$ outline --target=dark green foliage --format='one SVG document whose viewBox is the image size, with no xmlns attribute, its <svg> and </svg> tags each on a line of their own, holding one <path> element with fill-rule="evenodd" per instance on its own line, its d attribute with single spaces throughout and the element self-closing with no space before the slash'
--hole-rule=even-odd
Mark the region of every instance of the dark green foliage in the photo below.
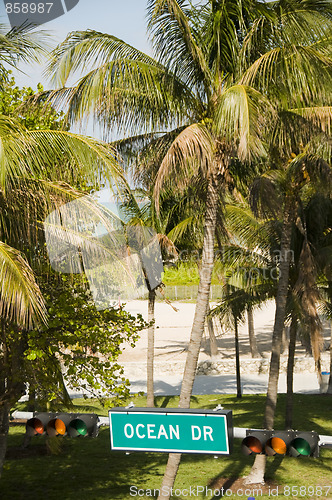
<svg viewBox="0 0 332 500">
<path fill-rule="evenodd" d="M 41 101 L 38 105 L 33 105 L 28 103 L 36 93 L 43 92 L 43 87 L 39 82 L 36 92 L 30 87 L 26 87 L 20 88 L 16 85 L 14 77 L 11 77 L 11 72 L 8 72 L 7 77 L 0 92 L 0 115 L 2 115 L 14 118 L 23 126 L 28 130 L 68 130 L 69 128 L 65 122 L 63 112 L 58 113 L 49 104 L 46 108 Z"/>
</svg>

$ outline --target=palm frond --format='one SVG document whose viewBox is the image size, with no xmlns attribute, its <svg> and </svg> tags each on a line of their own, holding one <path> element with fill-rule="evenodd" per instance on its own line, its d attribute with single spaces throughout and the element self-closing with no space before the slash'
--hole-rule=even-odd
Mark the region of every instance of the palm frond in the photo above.
<svg viewBox="0 0 332 500">
<path fill-rule="evenodd" d="M 157 134 L 150 138 L 150 140 L 139 149 L 134 157 L 132 164 L 133 173 L 133 177 L 137 185 L 143 186 L 150 192 L 154 182 L 160 166 L 170 147 L 176 138 L 187 126 L 182 126 L 161 134 Z"/>
<path fill-rule="evenodd" d="M 279 193 L 275 180 L 277 179 L 282 186 L 285 182 L 285 177 L 284 173 L 279 171 L 275 172 L 268 171 L 263 175 L 255 180 L 250 188 L 249 199 L 250 206 L 255 216 L 261 217 L 265 219 L 273 217 L 276 221 L 281 214 L 281 210 L 284 192 Z"/>
<path fill-rule="evenodd" d="M 26 179 L 41 179 L 56 180 L 60 178 L 65 182 L 74 185 L 84 181 L 92 188 L 97 188 L 107 180 L 111 186 L 120 182 L 125 183 L 123 173 L 119 165 L 119 159 L 113 147 L 106 143 L 87 137 L 60 130 L 38 130 L 26 131 L 16 120 L 0 115 L 0 187 L 5 193 L 9 184 L 12 188 Z"/>
<path fill-rule="evenodd" d="M 209 88 L 211 83 L 211 73 L 201 47 L 195 38 L 193 29 L 190 23 L 193 7 L 188 5 L 185 0 L 149 0 L 148 5 L 148 29 L 152 35 L 153 41 L 153 45 L 159 60 L 183 81 L 190 88 L 199 88 L 204 82 L 205 92 L 209 92 Z"/>
<path fill-rule="evenodd" d="M 16 177 L 26 177 L 29 173 L 31 174 L 30 166 L 24 161 L 24 159 L 28 151 L 33 152 L 33 146 L 25 130 L 14 120 L 4 116 L 0 116 L 0 185 L 2 190 L 5 191 L 9 180 L 12 180 Z"/>
<path fill-rule="evenodd" d="M 289 163 L 286 176 L 287 182 L 296 182 L 298 186 L 302 186 L 309 182 L 313 182 L 317 185 L 319 185 L 321 190 L 330 193 L 332 184 L 332 167 L 328 162 L 316 154 L 311 152 L 307 149 L 293 158 L 291 162 Z"/>
<path fill-rule="evenodd" d="M 19 252 L 13 248 L 0 241 L 0 315 L 8 320 L 13 321 L 20 326 L 28 329 L 42 322 L 46 323 L 46 311 L 42 295 L 36 282 L 31 268 Z"/>
<path fill-rule="evenodd" d="M 49 46 L 49 37 L 46 31 L 42 30 L 35 30 L 33 25 L 25 22 L 23 25 L 11 28 L 3 24 L 0 24 L 0 65 L 2 68 L 3 62 L 17 69 L 17 62 L 25 62 L 27 63 L 33 61 L 40 62 L 41 55 L 45 55 Z"/>
<path fill-rule="evenodd" d="M 172 229 L 167 235 L 168 238 L 175 243 L 180 239 L 183 235 L 191 226 L 195 221 L 196 223 L 195 217 L 191 216 L 179 222 L 175 227 L 172 228 Z"/>
<path fill-rule="evenodd" d="M 105 142 L 89 137 L 65 131 L 55 130 L 34 130 L 27 132 L 27 135 L 32 138 L 34 144 L 34 148 L 26 157 L 26 161 L 29 165 L 34 163 L 40 168 L 39 173 L 42 174 L 52 180 L 57 180 L 60 178 L 65 182 L 75 185 L 84 179 L 92 187 L 96 189 L 106 180 L 110 182 L 110 186 L 121 182 L 125 183 L 124 175 L 119 163 L 119 158 L 114 148 Z M 56 169 L 53 168 L 57 165 Z"/>
<path fill-rule="evenodd" d="M 69 122 L 77 121 L 85 123 L 92 115 L 94 120 L 103 123 L 105 131 L 110 127 L 115 125 L 127 134 L 135 135 L 147 131 L 168 128 L 170 123 L 180 122 L 187 113 L 187 109 L 201 109 L 201 103 L 181 79 L 158 61 L 111 35 L 88 30 L 83 32 L 74 32 L 68 35 L 67 39 L 54 50 L 48 71 L 56 82 L 64 85 L 70 75 L 83 70 L 85 74 L 73 88 L 64 88 L 48 93 L 48 102 L 57 107 L 66 105 Z M 45 99 L 45 92 L 41 97 Z"/>
<path fill-rule="evenodd" d="M 239 282 L 239 286 L 228 283 L 223 288 L 223 297 L 219 304 L 216 305 L 209 313 L 210 316 L 220 316 L 229 326 L 233 325 L 234 317 L 241 321 L 244 320 L 248 306 L 253 308 L 261 306 L 265 302 L 274 297 L 275 291 L 270 283 L 260 283 L 253 286 L 244 288 Z"/>
<path fill-rule="evenodd" d="M 289 159 L 303 150 L 303 148 L 314 136 L 322 134 L 322 129 L 312 121 L 311 123 L 303 117 L 299 111 L 298 113 L 288 109 L 279 109 L 270 137 L 270 147 L 271 155 L 275 163 L 281 165 L 287 163 Z"/>
<path fill-rule="evenodd" d="M 75 87 L 61 89 L 57 91 L 50 92 L 46 102 L 57 108 L 64 105 L 67 113 L 68 120 L 72 123 L 78 121 L 83 127 L 90 117 L 104 126 L 105 133 L 108 128 L 115 126 L 127 135 L 135 135 L 167 128 L 170 123 L 176 124 L 181 122 L 189 115 L 187 110 L 199 112 L 201 105 L 189 89 L 178 79 L 166 69 L 157 64 L 152 64 L 138 60 L 124 59 L 110 60 L 89 72 L 81 79 Z M 41 97 L 45 100 L 45 93 Z"/>
<path fill-rule="evenodd" d="M 317 128 L 321 129 L 325 133 L 328 135 L 331 135 L 332 123 L 332 106 L 313 106 L 309 107 L 289 109 L 289 112 L 297 114 L 302 117 L 308 122 L 313 124 Z"/>
<path fill-rule="evenodd" d="M 313 256 L 309 244 L 305 238 L 300 257 L 298 279 L 295 286 L 295 290 L 300 299 L 305 322 L 309 329 L 313 356 L 316 363 L 316 368 L 319 368 L 319 362 L 322 345 L 322 325 L 318 314 L 317 307 L 320 301 L 319 289 L 318 289 L 316 281 L 317 271 Z"/>
<path fill-rule="evenodd" d="M 178 188 L 187 186 L 190 179 L 197 170 L 201 168 L 204 172 L 208 172 L 212 162 L 214 149 L 214 143 L 213 138 L 208 130 L 204 125 L 198 124 L 193 124 L 184 129 L 175 139 L 166 154 L 160 166 L 157 176 L 155 180 L 154 194 L 157 208 L 159 205 L 159 198 L 164 181 L 176 172 Z"/>
<path fill-rule="evenodd" d="M 312 46 L 290 45 L 292 46 L 275 47 L 269 50 L 255 60 L 255 61 L 245 72 L 240 81 L 243 85 L 251 85 L 262 90 L 262 92 L 267 92 L 273 88 L 272 82 L 278 86 L 278 94 L 283 95 L 292 102 L 297 103 L 301 106 L 301 101 L 312 102 L 312 99 L 321 100 L 325 98 L 325 90 L 330 80 L 330 75 L 332 64 L 331 58 L 323 53 L 316 46 Z M 327 85 L 322 85 L 323 81 Z"/>
<path fill-rule="evenodd" d="M 242 206 L 234 203 L 225 205 L 225 215 L 227 222 L 227 227 L 231 237 L 235 241 L 249 249 L 255 249 L 258 245 L 262 251 L 268 251 L 271 247 L 271 227 L 256 218 L 248 206 Z"/>
<path fill-rule="evenodd" d="M 236 145 L 237 154 L 240 160 L 247 160 L 254 156 L 261 156 L 265 154 L 265 150 L 262 140 L 265 123 L 268 113 L 269 105 L 263 95 L 252 88 L 244 85 L 234 85 L 223 92 L 218 103 L 216 111 L 216 122 L 215 126 L 217 136 L 223 137 L 232 144 Z M 265 108 L 265 113 L 261 113 L 263 104 Z"/>
<path fill-rule="evenodd" d="M 88 71 L 98 66 L 103 66 L 111 60 L 136 60 L 151 65 L 158 66 L 158 63 L 150 56 L 138 50 L 124 41 L 110 34 L 98 32 L 94 30 L 88 30 L 84 31 L 76 31 L 69 33 L 65 40 L 54 49 L 51 55 L 51 58 L 45 74 L 52 78 L 52 83 L 58 86 L 64 87 L 70 75 L 74 75 L 76 71 L 84 72 Z"/>
</svg>

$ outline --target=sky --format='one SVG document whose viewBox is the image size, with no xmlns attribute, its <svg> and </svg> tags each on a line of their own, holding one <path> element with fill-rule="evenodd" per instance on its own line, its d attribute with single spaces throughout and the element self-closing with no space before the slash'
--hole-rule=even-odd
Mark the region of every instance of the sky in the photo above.
<svg viewBox="0 0 332 500">
<path fill-rule="evenodd" d="M 91 29 L 102 32 L 109 33 L 118 37 L 142 51 L 152 54 L 146 30 L 146 14 L 147 0 L 80 0 L 77 6 L 56 20 L 41 25 L 38 29 L 47 31 L 50 35 L 50 41 L 53 47 L 58 43 L 64 40 L 67 34 L 72 31 Z M 17 86 L 30 86 L 36 90 L 37 83 L 41 82 L 45 89 L 53 88 L 49 78 L 43 75 L 46 65 L 46 58 L 44 64 L 24 65 L 19 66 L 20 71 L 13 71 Z M 77 124 L 71 127 L 72 132 L 84 133 L 99 139 L 103 138 L 102 130 L 96 125 L 92 126 L 92 119 L 83 131 Z M 0 0 L 0 23 L 9 23 L 4 6 L 5 0 Z M 116 131 L 114 136 L 113 141 L 117 138 Z M 69 84 L 75 83 L 73 79 Z"/>
<path fill-rule="evenodd" d="M 152 50 L 148 40 L 146 28 L 146 16 L 147 0 L 79 0 L 78 4 L 71 10 L 55 20 L 41 25 L 38 29 L 46 31 L 50 36 L 51 48 L 63 41 L 69 32 L 73 31 L 90 29 L 114 35 L 142 51 L 152 55 Z M 53 89 L 49 78 L 43 74 L 46 67 L 46 58 L 43 64 L 23 64 L 19 66 L 20 71 L 13 71 L 17 85 L 21 87 L 30 86 L 35 90 L 39 82 L 43 84 L 44 89 Z M 84 133 L 103 140 L 102 130 L 97 125 L 93 126 L 91 119 L 86 128 L 82 129 L 78 124 L 71 127 L 72 132 Z M 6 0 L 0 0 L 0 25 L 9 23 L 5 8 Z M 80 75 L 75 75 L 75 79 L 68 81 L 67 85 L 73 85 Z M 116 131 L 111 139 L 115 141 L 118 137 Z M 50 2 L 53 0 L 35 0 L 37 2 Z M 192 0 L 193 5 L 203 0 Z M 64 6 L 68 0 L 60 0 Z M 20 0 L 21 5 L 24 0 Z M 30 5 L 33 0 L 29 0 Z"/>
<path fill-rule="evenodd" d="M 146 30 L 146 10 L 147 0 L 80 0 L 78 5 L 64 15 L 53 21 L 46 23 L 38 28 L 45 30 L 51 34 L 54 46 L 63 40 L 70 31 L 91 29 L 115 35 L 145 52 L 152 53 L 147 39 Z M 18 86 L 29 85 L 36 89 L 36 83 L 41 82 L 46 88 L 50 88 L 50 83 L 42 74 L 43 70 L 41 66 L 37 65 L 29 66 L 23 64 L 20 68 L 26 73 L 24 74 L 15 71 L 15 76 Z M 0 0 L 0 23 L 8 23 L 8 19 L 5 11 L 3 0 Z"/>
</svg>

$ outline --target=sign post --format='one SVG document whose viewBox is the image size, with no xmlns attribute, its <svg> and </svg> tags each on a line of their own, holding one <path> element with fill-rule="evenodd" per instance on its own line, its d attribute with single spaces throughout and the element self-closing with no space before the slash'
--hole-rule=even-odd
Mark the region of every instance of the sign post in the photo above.
<svg viewBox="0 0 332 500">
<path fill-rule="evenodd" d="M 122 408 L 115 408 L 109 411 L 111 450 L 130 451 L 190 453 L 221 455 L 230 455 L 233 437 L 232 414 L 231 410 L 220 410 L 216 411 L 191 409 L 137 408 L 128 409 Z"/>
</svg>

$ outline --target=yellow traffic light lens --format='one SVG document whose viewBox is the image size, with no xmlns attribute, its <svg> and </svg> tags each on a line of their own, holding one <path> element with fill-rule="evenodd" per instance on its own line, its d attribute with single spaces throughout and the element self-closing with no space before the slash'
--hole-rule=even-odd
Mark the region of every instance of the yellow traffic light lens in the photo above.
<svg viewBox="0 0 332 500">
<path fill-rule="evenodd" d="M 58 434 L 63 436 L 66 432 L 66 426 L 62 420 L 60 419 L 56 419 L 55 422 L 55 429 Z"/>
<path fill-rule="evenodd" d="M 262 443 L 259 440 L 259 439 L 253 436 L 250 436 L 245 439 L 245 443 L 246 445 L 252 452 L 257 454 L 262 453 L 263 449 Z"/>
<path fill-rule="evenodd" d="M 271 446 L 274 451 L 278 454 L 281 455 L 285 455 L 287 451 L 287 446 L 284 440 L 280 438 L 276 437 L 273 437 L 271 440 Z"/>
</svg>

